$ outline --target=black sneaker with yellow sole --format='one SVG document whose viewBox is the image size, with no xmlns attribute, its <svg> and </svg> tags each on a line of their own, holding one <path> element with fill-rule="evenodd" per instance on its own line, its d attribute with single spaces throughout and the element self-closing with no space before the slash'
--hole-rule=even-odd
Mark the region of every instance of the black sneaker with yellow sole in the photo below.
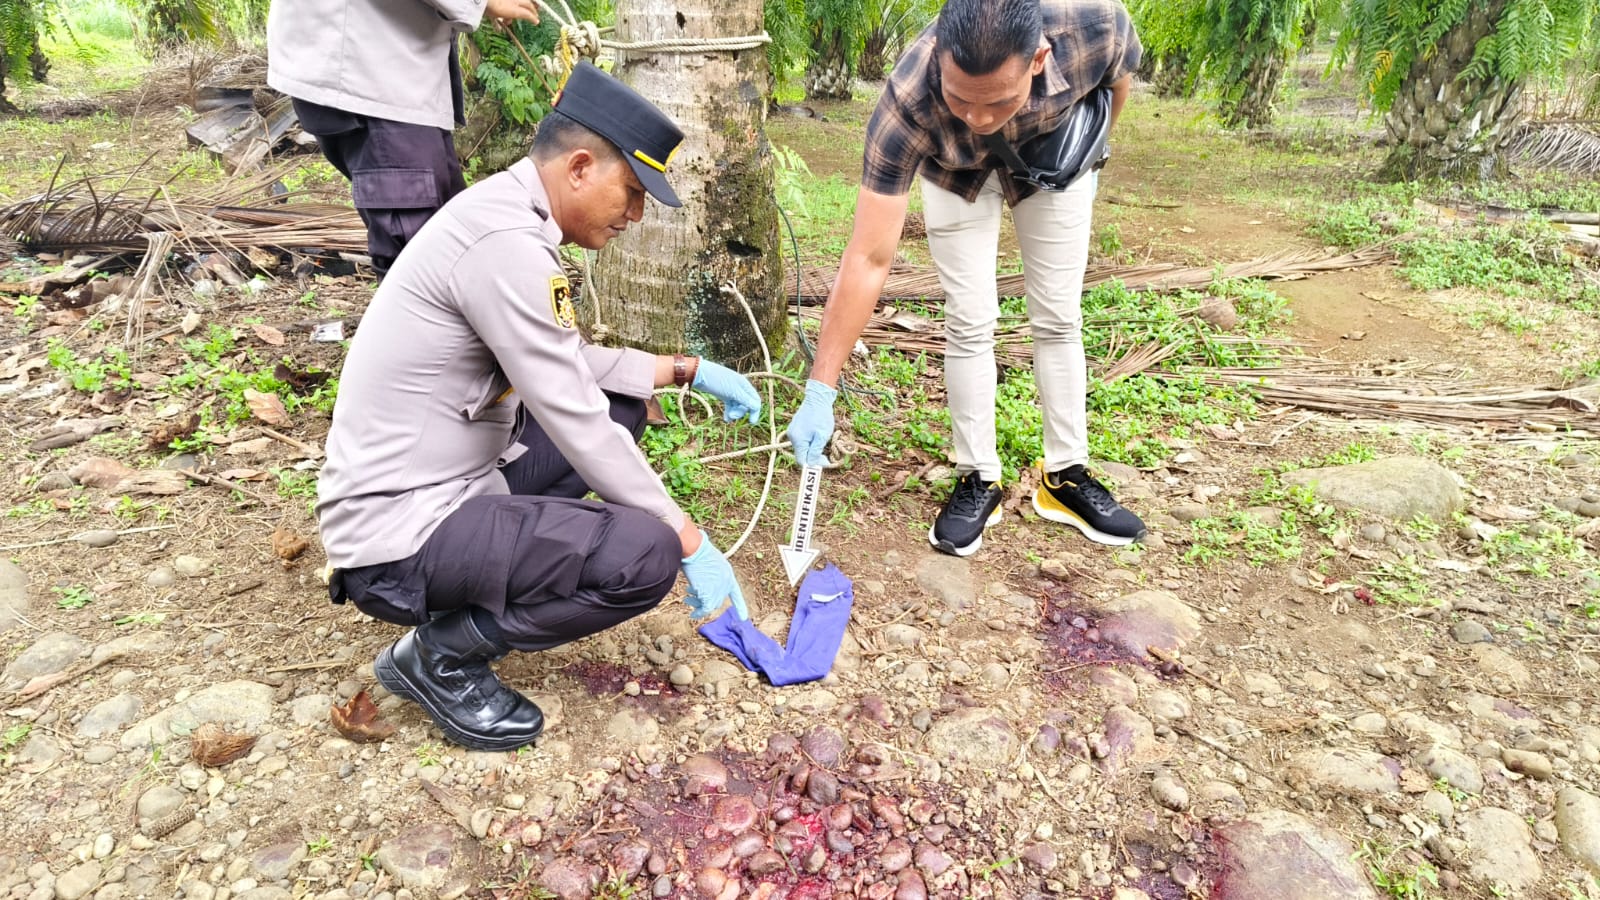
<svg viewBox="0 0 1600 900">
<path fill-rule="evenodd" d="M 1083 465 L 1074 465 L 1052 473 L 1042 473 L 1041 484 L 1034 494 L 1033 507 L 1043 519 L 1073 526 L 1092 541 L 1111 546 L 1123 546 L 1142 539 L 1146 533 L 1145 525 L 1135 514 L 1120 505 L 1107 488 L 1089 474 Z"/>
<path fill-rule="evenodd" d="M 999 522 L 1002 517 L 1000 506 L 1002 495 L 998 482 L 985 482 L 979 473 L 971 472 L 960 476 L 946 504 L 930 529 L 928 537 L 933 547 L 945 553 L 963 557 L 972 555 L 981 547 L 983 533 L 986 528 Z"/>
</svg>

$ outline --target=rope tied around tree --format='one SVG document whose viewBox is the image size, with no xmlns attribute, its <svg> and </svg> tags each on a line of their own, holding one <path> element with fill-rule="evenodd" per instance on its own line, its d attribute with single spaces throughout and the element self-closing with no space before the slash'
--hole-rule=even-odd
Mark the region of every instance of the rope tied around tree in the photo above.
<svg viewBox="0 0 1600 900">
<path fill-rule="evenodd" d="M 756 35 L 704 38 L 666 38 L 635 41 L 616 41 L 603 38 L 595 22 L 578 18 L 565 0 L 559 0 L 561 11 L 545 0 L 535 0 L 542 11 L 559 25 L 560 31 L 554 53 L 541 55 L 538 66 L 555 79 L 558 86 L 563 85 L 579 58 L 597 59 L 602 49 L 627 52 L 658 52 L 683 54 L 703 52 L 735 52 L 760 47 L 772 42 L 766 31 Z"/>
</svg>

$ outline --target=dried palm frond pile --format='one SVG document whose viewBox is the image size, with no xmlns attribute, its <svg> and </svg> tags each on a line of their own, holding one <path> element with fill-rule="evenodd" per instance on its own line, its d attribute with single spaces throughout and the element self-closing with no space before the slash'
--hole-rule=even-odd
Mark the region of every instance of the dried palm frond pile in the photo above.
<svg viewBox="0 0 1600 900">
<path fill-rule="evenodd" d="M 1219 278 L 1251 278 L 1267 280 L 1294 280 L 1321 272 L 1346 270 L 1380 264 L 1394 258 L 1389 248 L 1379 245 L 1331 256 L 1319 251 L 1295 250 L 1222 266 L 1191 267 L 1168 263 L 1090 266 L 1085 274 L 1084 287 L 1088 288 L 1117 279 L 1132 291 L 1169 291 L 1204 288 Z M 892 268 L 883 290 L 884 300 L 943 299 L 943 293 L 937 274 L 932 268 L 899 264 Z M 813 268 L 803 272 L 799 292 L 802 303 L 818 303 L 825 301 L 837 272 L 834 268 Z M 1000 276 L 997 285 L 1000 296 L 1022 296 L 1025 286 L 1023 273 Z"/>
<path fill-rule="evenodd" d="M 168 189 L 169 182 L 145 178 L 142 166 L 128 172 L 94 176 L 63 183 L 54 180 L 45 191 L 0 209 L 0 231 L 31 251 L 107 254 L 141 254 L 149 244 L 146 234 L 169 233 L 180 252 L 246 251 L 253 248 L 274 251 L 364 252 L 366 245 L 365 227 L 353 208 L 322 203 L 291 202 L 259 203 L 282 172 L 273 170 L 228 182 L 209 195 L 176 198 Z"/>
<path fill-rule="evenodd" d="M 1595 124 L 1575 123 L 1533 123 L 1517 129 L 1507 148 L 1508 156 L 1528 167 L 1544 169 L 1558 169 L 1589 177 L 1600 172 L 1600 133 Z"/>
</svg>

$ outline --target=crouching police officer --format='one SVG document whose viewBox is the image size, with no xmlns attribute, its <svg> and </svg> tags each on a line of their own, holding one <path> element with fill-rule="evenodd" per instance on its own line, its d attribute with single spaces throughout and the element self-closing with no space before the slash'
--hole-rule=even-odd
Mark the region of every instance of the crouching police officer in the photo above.
<svg viewBox="0 0 1600 900">
<path fill-rule="evenodd" d="M 596 250 L 642 216 L 645 193 L 674 208 L 681 204 L 663 173 L 683 134 L 667 116 L 617 80 L 582 62 L 539 129 L 528 158 L 464 191 L 432 217 L 398 259 L 369 305 L 342 372 L 317 505 L 322 538 L 333 567 L 332 596 L 384 621 L 416 626 L 376 659 L 375 674 L 386 689 L 419 703 L 450 740 L 476 750 L 505 750 L 531 743 L 542 731 L 543 715 L 534 703 L 501 683 L 488 664 L 513 650 L 541 651 L 600 631 L 654 608 L 684 571 L 692 615 L 707 616 L 727 600 L 747 618 L 740 588 L 725 557 L 673 502 L 635 444 L 653 388 L 689 384 L 722 400 L 727 420 L 759 415 L 760 397 L 745 377 L 710 361 L 593 346 L 582 341 L 556 250 L 562 242 Z M 591 489 L 606 502 L 579 500 Z"/>
</svg>

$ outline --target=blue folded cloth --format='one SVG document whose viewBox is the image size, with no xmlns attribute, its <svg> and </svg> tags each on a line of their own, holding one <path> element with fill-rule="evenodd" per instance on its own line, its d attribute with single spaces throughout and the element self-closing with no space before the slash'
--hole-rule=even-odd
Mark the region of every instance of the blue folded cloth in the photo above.
<svg viewBox="0 0 1600 900">
<path fill-rule="evenodd" d="M 712 643 L 734 655 L 747 669 L 764 674 L 773 686 L 781 686 L 817 680 L 828 674 L 837 655 L 853 604 L 853 583 L 835 566 L 829 563 L 824 569 L 811 571 L 801 582 L 794 617 L 788 632 L 787 647 L 780 647 L 748 620 L 738 618 L 731 608 L 715 619 L 697 630 Z"/>
</svg>

